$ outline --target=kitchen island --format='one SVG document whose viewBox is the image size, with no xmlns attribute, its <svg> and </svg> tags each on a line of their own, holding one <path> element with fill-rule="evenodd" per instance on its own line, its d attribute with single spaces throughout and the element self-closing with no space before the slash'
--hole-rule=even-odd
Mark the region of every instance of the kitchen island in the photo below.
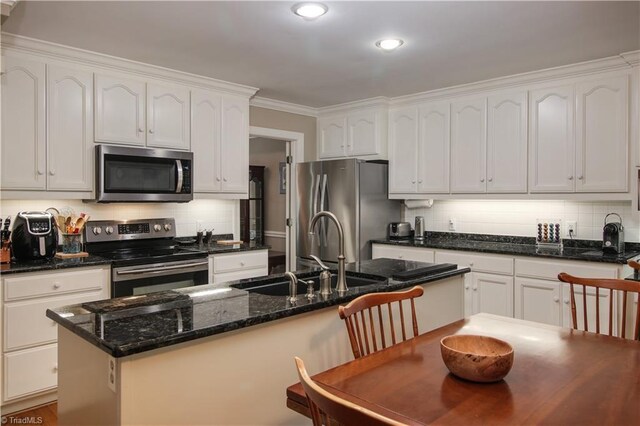
<svg viewBox="0 0 640 426">
<path fill-rule="evenodd" d="M 58 416 L 60 425 L 106 424 L 301 424 L 302 418 L 286 409 L 285 389 L 297 380 L 293 356 L 303 357 L 311 372 L 324 370 L 353 359 L 346 332 L 335 308 L 364 293 L 399 290 L 417 285 L 424 286 L 425 295 L 416 300 L 420 330 L 424 332 L 463 318 L 463 276 L 470 269 L 461 268 L 407 281 L 398 281 L 391 278 L 394 273 L 426 266 L 419 262 L 378 259 L 348 266 L 348 275 L 371 279 L 374 283 L 351 288 L 345 295 L 317 296 L 309 301 L 303 293 L 293 305 L 285 297 L 253 293 L 249 287 L 282 281 L 281 275 L 230 283 L 224 286 L 200 286 L 149 295 L 82 304 L 47 311 L 47 316 L 59 324 Z M 318 272 L 298 273 L 300 279 L 307 279 Z"/>
</svg>

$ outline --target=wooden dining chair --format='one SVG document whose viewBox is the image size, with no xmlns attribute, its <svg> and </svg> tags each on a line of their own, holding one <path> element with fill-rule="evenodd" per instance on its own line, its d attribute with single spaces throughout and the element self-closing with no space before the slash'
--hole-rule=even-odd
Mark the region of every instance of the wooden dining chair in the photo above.
<svg viewBox="0 0 640 426">
<path fill-rule="evenodd" d="M 628 262 L 628 266 L 632 268 L 636 273 L 640 272 L 640 263 L 634 260 L 629 260 Z"/>
<path fill-rule="evenodd" d="M 318 426 L 336 424 L 347 426 L 356 426 L 365 425 L 372 426 L 405 425 L 339 397 L 321 387 L 311 379 L 307 372 L 303 362 L 300 358 L 294 357 L 300 381 L 306 394 L 310 413 L 314 426 Z"/>
<path fill-rule="evenodd" d="M 600 290 L 608 291 L 609 302 L 608 313 L 608 335 L 612 336 L 614 320 L 613 316 L 614 306 L 615 292 L 622 292 L 622 316 L 621 329 L 618 337 L 626 337 L 626 328 L 628 297 L 628 293 L 636 293 L 640 298 L 640 282 L 631 281 L 620 279 L 600 279 L 576 277 L 565 273 L 560 273 L 557 278 L 563 282 L 568 283 L 570 287 L 570 296 L 572 323 L 574 329 L 578 329 L 577 307 L 574 286 L 581 286 L 582 290 L 582 309 L 584 330 L 589 332 L 588 318 L 587 288 L 591 287 L 595 288 L 595 332 L 601 335 L 600 320 Z M 635 315 L 635 325 L 632 337 L 633 340 L 640 340 L 640 307 L 637 307 Z"/>
<path fill-rule="evenodd" d="M 346 326 L 354 357 L 359 358 L 387 347 L 387 338 L 390 334 L 391 346 L 399 342 L 396 336 L 396 328 L 400 328 L 401 341 L 407 340 L 408 336 L 405 326 L 405 319 L 410 320 L 413 334 L 409 338 L 419 335 L 414 299 L 423 295 L 424 291 L 422 287 L 416 286 L 406 291 L 398 292 L 374 293 L 361 296 L 344 306 L 340 306 L 338 310 L 340 318 L 345 321 Z M 411 313 L 410 318 L 405 318 L 403 304 L 404 300 L 409 300 Z M 397 301 L 399 319 L 397 325 L 394 321 L 394 305 Z M 385 324 L 388 317 L 388 326 L 385 330 Z M 374 322 L 374 309 L 376 313 Z"/>
</svg>

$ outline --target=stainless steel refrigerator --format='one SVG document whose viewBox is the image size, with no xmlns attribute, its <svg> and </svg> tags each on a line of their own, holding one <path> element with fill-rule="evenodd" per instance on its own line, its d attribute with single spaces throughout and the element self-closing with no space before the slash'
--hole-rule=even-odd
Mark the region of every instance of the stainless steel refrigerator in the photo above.
<svg viewBox="0 0 640 426">
<path fill-rule="evenodd" d="M 314 236 L 309 234 L 309 224 L 314 214 L 323 210 L 328 210 L 335 214 L 341 223 L 344 231 L 345 251 L 346 261 L 351 262 L 371 259 L 371 239 L 387 237 L 388 222 L 399 221 L 401 214 L 401 201 L 388 199 L 388 163 L 380 161 L 367 161 L 355 159 L 343 159 L 300 163 L 297 166 L 298 217 L 297 254 L 297 269 L 316 264 L 310 257 L 311 253 L 326 262 L 336 263 L 338 255 L 338 235 L 336 227 L 329 219 L 323 218 L 317 223 Z"/>
</svg>

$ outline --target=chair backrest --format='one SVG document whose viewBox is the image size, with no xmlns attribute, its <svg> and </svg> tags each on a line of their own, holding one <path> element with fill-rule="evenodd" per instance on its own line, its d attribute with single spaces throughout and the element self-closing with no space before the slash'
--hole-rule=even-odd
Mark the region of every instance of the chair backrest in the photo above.
<svg viewBox="0 0 640 426">
<path fill-rule="evenodd" d="M 414 299 L 423 295 L 424 291 L 422 287 L 416 286 L 409 290 L 401 292 L 373 293 L 358 297 L 346 305 L 339 307 L 339 315 L 345 322 L 354 357 L 358 358 L 387 347 L 387 338 L 390 337 L 391 345 L 398 343 L 396 335 L 396 328 L 400 328 L 402 341 L 407 340 L 408 336 L 405 327 L 405 315 L 402 301 L 409 300 L 411 312 L 410 318 L 413 335 L 408 338 L 419 335 Z M 394 322 L 394 305 L 397 301 L 399 320 Z M 385 322 L 388 326 L 385 331 Z M 374 321 L 374 309 L 376 313 Z M 388 311 L 383 314 L 384 310 Z"/>
<path fill-rule="evenodd" d="M 600 279 L 576 277 L 565 273 L 561 273 L 557 276 L 560 281 L 568 283 L 570 287 L 570 293 L 572 324 L 574 329 L 578 329 L 577 307 L 574 286 L 577 285 L 582 287 L 582 309 L 584 330 L 589 332 L 588 319 L 587 286 L 595 288 L 595 319 L 596 333 L 601 333 L 600 326 L 600 290 L 603 289 L 604 294 L 608 290 L 609 305 L 608 310 L 608 321 L 609 325 L 608 335 L 612 336 L 614 320 L 613 316 L 614 308 L 615 292 L 622 292 L 622 314 L 621 329 L 617 336 L 625 338 L 626 334 L 626 328 L 628 297 L 628 293 L 636 293 L 640 298 L 640 282 L 631 281 L 620 279 Z M 635 323 L 632 340 L 640 340 L 640 307 L 637 307 L 635 315 Z"/>
<path fill-rule="evenodd" d="M 640 263 L 634 260 L 629 260 L 627 264 L 637 272 L 639 272 L 640 270 Z"/>
<path fill-rule="evenodd" d="M 374 426 L 403 425 L 403 424 L 348 401 L 337 396 L 322 388 L 311 379 L 307 372 L 303 362 L 300 358 L 295 357 L 295 361 L 299 378 L 307 397 L 309 408 L 314 426 L 319 426 L 333 424 L 329 420 L 333 420 L 339 424 L 347 426 L 352 425 L 356 426 L 363 425 Z"/>
</svg>

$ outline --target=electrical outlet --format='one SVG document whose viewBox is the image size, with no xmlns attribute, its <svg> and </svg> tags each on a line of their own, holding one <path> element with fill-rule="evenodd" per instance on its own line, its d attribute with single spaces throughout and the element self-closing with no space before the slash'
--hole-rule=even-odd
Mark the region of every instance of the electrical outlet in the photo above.
<svg viewBox="0 0 640 426">
<path fill-rule="evenodd" d="M 111 391 L 115 393 L 116 391 L 116 379 L 117 375 L 116 370 L 117 372 L 116 365 L 116 359 L 112 357 L 108 357 L 108 374 L 107 381 L 108 386 Z"/>
<path fill-rule="evenodd" d="M 575 238 L 577 235 L 577 221 L 566 221 L 565 224 L 565 236 L 571 238 Z"/>
<path fill-rule="evenodd" d="M 450 218 L 449 221 L 449 231 L 456 231 L 457 220 L 454 218 Z"/>
</svg>

